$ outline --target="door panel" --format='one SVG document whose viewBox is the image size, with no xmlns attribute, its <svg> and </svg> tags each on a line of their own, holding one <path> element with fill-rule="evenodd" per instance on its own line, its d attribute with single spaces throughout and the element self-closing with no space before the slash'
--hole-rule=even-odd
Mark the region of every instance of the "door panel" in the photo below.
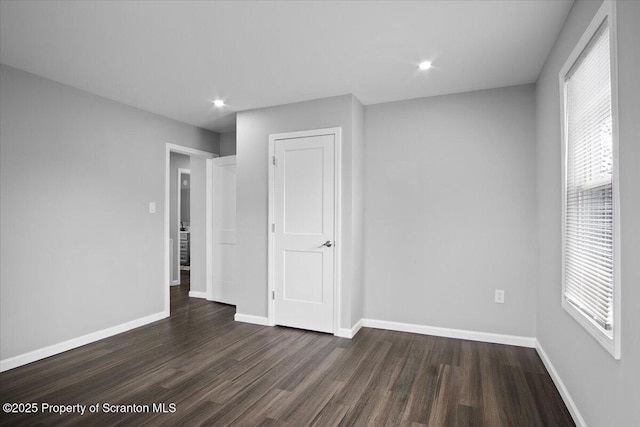
<svg viewBox="0 0 640 427">
<path fill-rule="evenodd" d="M 287 301 L 318 304 L 322 304 L 323 300 L 323 254 L 305 251 L 285 251 L 283 260 L 284 268 L 283 300 Z"/>
<path fill-rule="evenodd" d="M 334 205 L 335 179 L 334 175 L 335 151 L 335 136 L 331 134 L 316 136 L 276 140 L 275 144 L 274 189 L 275 231 L 274 235 L 275 265 L 274 277 L 275 281 L 275 324 L 333 333 L 334 295 Z M 323 247 L 326 241 L 331 244 Z"/>
<path fill-rule="evenodd" d="M 321 234 L 323 227 L 323 198 L 317 196 L 323 194 L 323 161 L 324 149 L 320 147 L 308 149 L 292 149 L 284 151 L 283 165 L 285 169 L 283 178 L 285 183 L 284 192 L 284 224 L 286 234 Z"/>
<path fill-rule="evenodd" d="M 213 160 L 213 234 L 213 277 L 212 300 L 236 305 L 236 279 L 237 269 L 236 246 L 236 156 L 219 157 Z"/>
</svg>

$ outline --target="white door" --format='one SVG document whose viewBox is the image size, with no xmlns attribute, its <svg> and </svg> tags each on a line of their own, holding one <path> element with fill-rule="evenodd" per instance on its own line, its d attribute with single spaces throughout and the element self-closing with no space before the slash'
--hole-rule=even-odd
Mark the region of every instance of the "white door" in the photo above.
<svg viewBox="0 0 640 427">
<path fill-rule="evenodd" d="M 236 256 L 236 156 L 228 156 L 213 159 L 212 178 L 212 186 L 213 196 L 212 201 L 213 243 L 212 254 L 213 258 L 212 273 L 212 287 L 210 299 L 215 301 L 236 305 L 236 275 L 237 271 Z"/>
<path fill-rule="evenodd" d="M 275 324 L 330 333 L 334 333 L 334 303 L 335 203 L 334 199 L 335 185 L 335 134 L 320 134 L 311 136 L 275 139 L 273 150 L 275 154 L 273 181 L 273 213 L 275 222 L 273 236 L 274 320 Z"/>
</svg>

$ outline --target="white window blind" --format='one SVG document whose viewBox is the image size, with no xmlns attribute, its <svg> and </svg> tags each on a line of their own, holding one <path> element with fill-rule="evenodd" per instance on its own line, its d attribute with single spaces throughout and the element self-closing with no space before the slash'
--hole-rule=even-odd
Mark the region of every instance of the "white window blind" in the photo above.
<svg viewBox="0 0 640 427">
<path fill-rule="evenodd" d="M 610 335 L 614 320 L 614 249 L 613 156 L 610 46 L 609 21 L 605 19 L 564 78 L 565 94 L 566 154 L 564 261 L 564 299 Z"/>
</svg>

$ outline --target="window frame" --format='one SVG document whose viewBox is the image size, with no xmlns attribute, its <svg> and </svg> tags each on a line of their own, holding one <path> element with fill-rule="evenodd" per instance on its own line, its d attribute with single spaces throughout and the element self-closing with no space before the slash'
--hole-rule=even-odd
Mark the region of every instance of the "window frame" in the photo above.
<svg viewBox="0 0 640 427">
<path fill-rule="evenodd" d="M 562 200 L 562 283 L 561 304 L 565 311 L 572 317 L 601 345 L 616 359 L 621 359 L 621 316 L 620 253 L 620 224 L 618 138 L 618 92 L 617 69 L 617 30 L 615 1 L 605 0 L 574 48 L 559 73 L 562 148 L 561 152 Z M 613 234 L 613 321 L 612 330 L 608 332 L 567 300 L 565 296 L 566 290 L 565 276 L 566 264 L 567 188 L 567 169 L 568 135 L 567 97 L 566 78 L 573 67 L 580 59 L 583 52 L 606 19 L 609 26 L 611 93 L 611 104 L 613 165 L 612 172 Z"/>
</svg>

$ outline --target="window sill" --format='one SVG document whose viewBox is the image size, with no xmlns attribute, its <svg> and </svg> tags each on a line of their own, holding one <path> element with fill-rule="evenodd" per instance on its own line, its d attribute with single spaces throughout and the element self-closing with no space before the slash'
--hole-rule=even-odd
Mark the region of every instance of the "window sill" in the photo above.
<svg viewBox="0 0 640 427">
<path fill-rule="evenodd" d="M 608 352 L 618 361 L 620 358 L 620 344 L 615 339 L 615 331 L 607 332 L 599 325 L 596 322 L 589 318 L 572 304 L 563 298 L 562 303 L 562 307 Z"/>
</svg>

